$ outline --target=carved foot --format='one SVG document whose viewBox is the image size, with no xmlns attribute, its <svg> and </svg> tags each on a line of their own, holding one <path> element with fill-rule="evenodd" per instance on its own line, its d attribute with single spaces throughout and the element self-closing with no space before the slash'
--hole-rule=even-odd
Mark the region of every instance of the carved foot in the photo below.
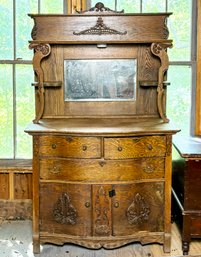
<svg viewBox="0 0 201 257">
<path fill-rule="evenodd" d="M 40 243 L 38 242 L 33 242 L 33 253 L 37 254 L 40 253 Z"/>
<path fill-rule="evenodd" d="M 164 239 L 164 243 L 163 248 L 164 253 L 170 253 L 171 251 L 171 234 L 169 233 L 165 233 Z"/>
<path fill-rule="evenodd" d="M 182 245 L 183 255 L 188 255 L 189 249 L 189 242 L 185 241 L 182 241 Z"/>
<path fill-rule="evenodd" d="M 40 253 L 40 242 L 39 235 L 33 235 L 33 253 L 37 253 L 35 254 Z"/>
</svg>

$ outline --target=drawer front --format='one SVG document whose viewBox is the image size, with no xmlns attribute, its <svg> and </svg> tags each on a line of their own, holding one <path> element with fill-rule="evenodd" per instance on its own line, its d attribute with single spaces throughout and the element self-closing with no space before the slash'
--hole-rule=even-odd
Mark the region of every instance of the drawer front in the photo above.
<svg viewBox="0 0 201 257">
<path fill-rule="evenodd" d="M 198 236 L 201 237 L 201 217 L 199 216 L 193 215 L 195 216 L 191 217 L 191 233 L 190 231 L 191 236 L 196 236 L 194 237 Z M 200 216 L 200 213 L 199 214 Z"/>
<path fill-rule="evenodd" d="M 103 181 L 120 181 L 135 180 L 155 178 L 164 178 L 165 163 L 164 158 L 158 158 L 144 158 L 129 160 L 83 160 L 72 160 L 50 159 L 44 159 L 40 160 L 40 178 L 48 180 L 56 180 L 83 181 L 94 181 L 98 182 Z"/>
<path fill-rule="evenodd" d="M 148 157 L 161 156 L 165 156 L 166 152 L 166 137 L 164 136 L 143 136 L 145 137 L 141 137 L 119 138 L 105 138 L 104 143 L 104 153 L 105 159 L 124 159 L 129 158 Z"/>
<path fill-rule="evenodd" d="M 45 156 L 63 157 L 74 158 L 100 158 L 101 156 L 101 142 L 100 138 L 94 137 L 79 137 L 59 136 L 44 136 L 40 138 L 40 155 Z"/>
</svg>

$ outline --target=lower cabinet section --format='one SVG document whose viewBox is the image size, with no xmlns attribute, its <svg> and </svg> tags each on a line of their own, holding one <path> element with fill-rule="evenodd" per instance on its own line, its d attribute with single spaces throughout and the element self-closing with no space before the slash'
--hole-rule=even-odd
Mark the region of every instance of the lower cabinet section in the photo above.
<svg viewBox="0 0 201 257">
<path fill-rule="evenodd" d="M 139 232 L 164 232 L 164 212 L 163 208 L 164 196 L 164 186 L 163 182 L 153 182 L 125 184 L 79 184 L 44 182 L 40 184 L 40 231 L 52 234 L 63 234 L 71 236 L 88 237 L 106 237 L 111 239 L 111 236 L 117 237 L 133 235 Z"/>
</svg>

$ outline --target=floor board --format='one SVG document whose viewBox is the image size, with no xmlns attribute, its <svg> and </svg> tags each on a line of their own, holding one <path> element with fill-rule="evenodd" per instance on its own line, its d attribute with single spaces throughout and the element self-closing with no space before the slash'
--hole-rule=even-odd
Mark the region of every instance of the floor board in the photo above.
<svg viewBox="0 0 201 257">
<path fill-rule="evenodd" d="M 102 249 L 98 250 L 91 250 L 81 247 L 73 245 L 67 244 L 63 246 L 58 246 L 47 244 L 41 246 L 41 254 L 35 254 L 35 257 L 171 257 L 178 257 L 182 256 L 181 245 L 181 236 L 179 230 L 174 222 L 172 225 L 172 245 L 170 254 L 164 254 L 162 245 L 156 244 L 151 244 L 142 246 L 138 243 L 131 244 L 117 249 L 111 250 L 106 250 Z M 32 229 L 31 231 L 32 221 L 3 221 L 0 227 L 0 257 L 34 257 L 34 254 L 32 252 Z M 201 240 L 193 240 L 190 245 L 190 249 L 189 256 L 194 257 L 201 257 Z"/>
</svg>

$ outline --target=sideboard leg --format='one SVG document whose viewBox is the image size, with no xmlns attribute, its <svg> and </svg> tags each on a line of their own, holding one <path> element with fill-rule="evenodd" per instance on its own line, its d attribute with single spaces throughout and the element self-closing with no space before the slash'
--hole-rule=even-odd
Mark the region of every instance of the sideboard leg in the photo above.
<svg viewBox="0 0 201 257">
<path fill-rule="evenodd" d="M 171 251 L 171 234 L 169 233 L 165 233 L 164 239 L 164 243 L 163 248 L 164 253 L 170 253 Z"/>
<path fill-rule="evenodd" d="M 182 241 L 182 245 L 183 255 L 188 255 L 189 249 L 189 242 L 187 241 Z"/>
<path fill-rule="evenodd" d="M 33 236 L 33 253 L 37 253 L 35 254 L 40 253 L 40 243 L 39 236 Z"/>
</svg>

